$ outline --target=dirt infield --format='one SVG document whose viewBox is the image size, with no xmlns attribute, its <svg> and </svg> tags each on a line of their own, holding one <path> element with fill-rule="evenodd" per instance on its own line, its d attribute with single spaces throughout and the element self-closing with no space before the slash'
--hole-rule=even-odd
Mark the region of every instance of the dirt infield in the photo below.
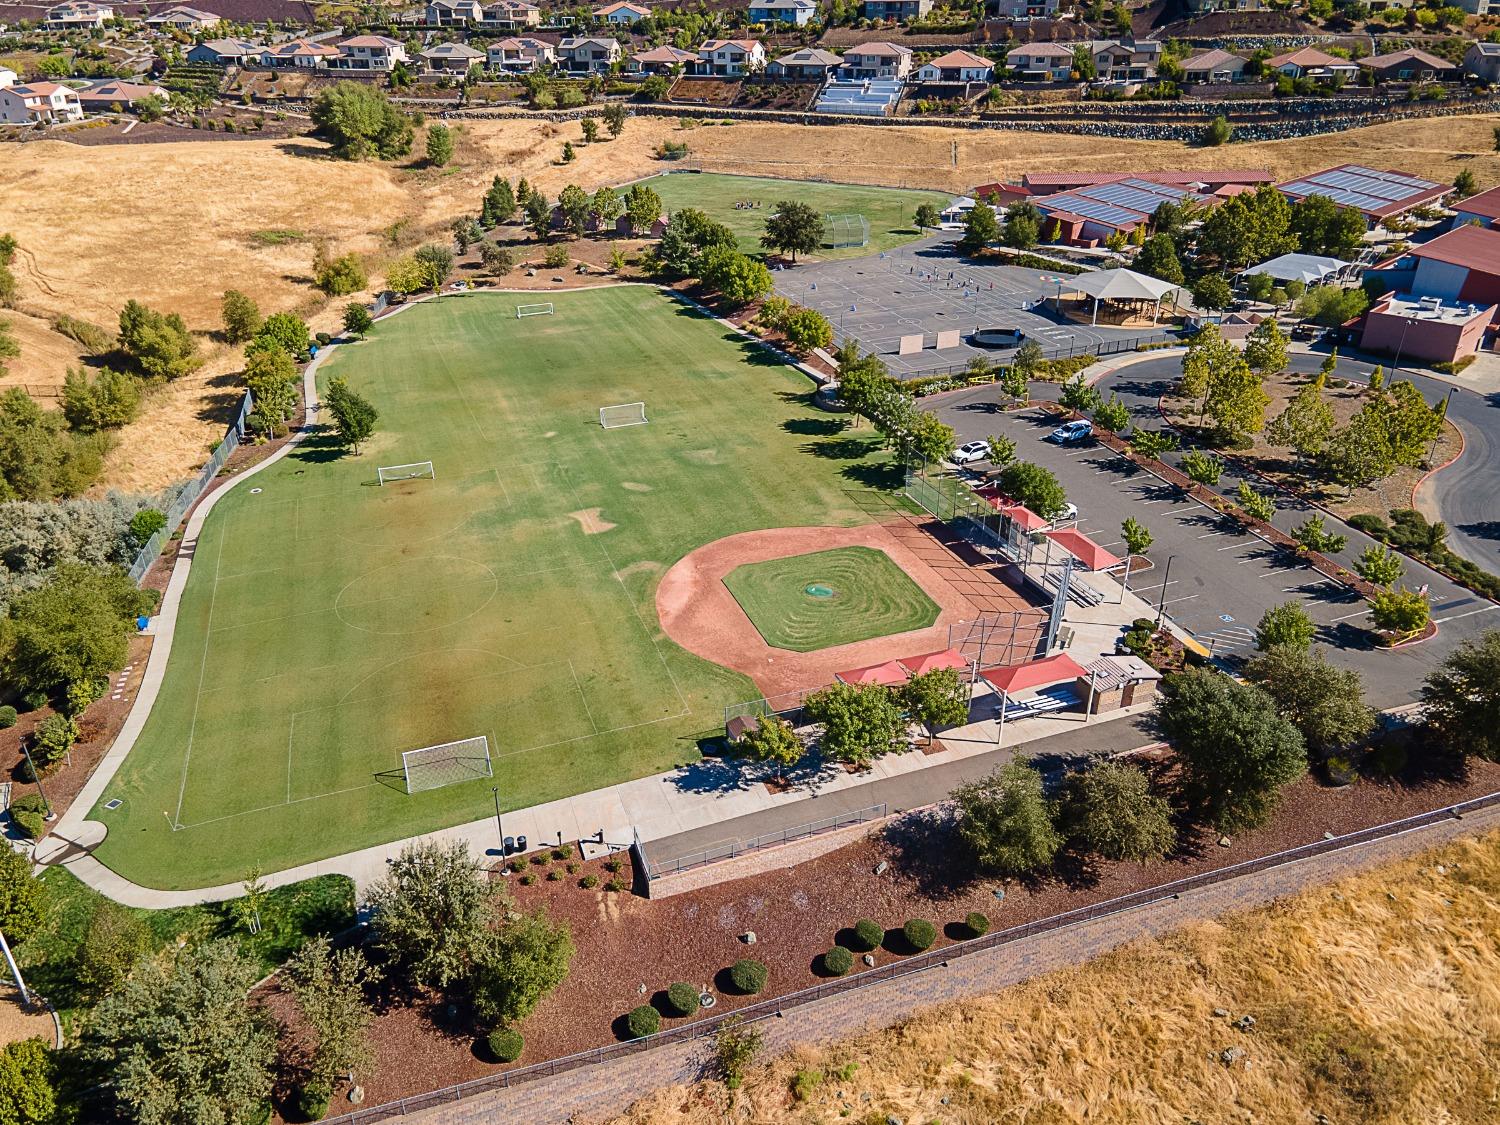
<svg viewBox="0 0 1500 1125">
<path fill-rule="evenodd" d="M 946 648 L 949 643 L 949 627 L 986 613 L 1030 609 L 1031 604 L 965 543 L 946 539 L 941 525 L 929 520 L 906 517 L 858 527 L 795 527 L 743 533 L 709 543 L 683 557 L 663 576 L 656 593 L 657 614 L 667 637 L 694 654 L 749 676 L 766 697 L 828 685 L 839 671 Z M 930 627 L 804 653 L 769 647 L 722 581 L 725 575 L 741 565 L 847 546 L 866 546 L 883 552 L 899 566 L 942 608 L 937 622 Z"/>
</svg>

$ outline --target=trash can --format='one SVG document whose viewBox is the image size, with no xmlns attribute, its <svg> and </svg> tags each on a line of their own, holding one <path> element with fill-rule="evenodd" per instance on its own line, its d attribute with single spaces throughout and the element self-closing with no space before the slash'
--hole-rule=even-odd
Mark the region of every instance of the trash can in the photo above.
<svg viewBox="0 0 1500 1125">
<path fill-rule="evenodd" d="M 516 842 L 514 838 L 508 836 L 503 839 L 503 855 L 508 856 L 512 854 L 516 851 Z"/>
<path fill-rule="evenodd" d="M 527 850 L 528 844 L 526 835 L 518 835 L 515 839 L 517 853 L 523 853 Z"/>
</svg>

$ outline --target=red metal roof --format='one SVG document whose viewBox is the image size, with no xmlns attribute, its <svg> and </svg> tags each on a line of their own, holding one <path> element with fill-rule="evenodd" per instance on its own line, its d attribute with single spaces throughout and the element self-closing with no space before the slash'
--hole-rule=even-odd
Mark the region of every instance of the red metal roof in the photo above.
<svg viewBox="0 0 1500 1125">
<path fill-rule="evenodd" d="M 1500 187 L 1484 191 L 1452 205 L 1455 211 L 1481 216 L 1492 219 L 1500 218 Z"/>
<path fill-rule="evenodd" d="M 1408 252 L 1413 256 L 1465 267 L 1487 274 L 1500 275 L 1500 231 L 1490 228 L 1463 225 L 1424 244 L 1415 246 Z"/>
<path fill-rule="evenodd" d="M 886 686 L 899 686 L 906 683 L 910 677 L 908 671 L 897 660 L 890 660 L 879 664 L 837 673 L 836 678 L 845 684 L 878 684 Z"/>
<path fill-rule="evenodd" d="M 982 670 L 979 675 L 999 691 L 1012 695 L 1022 691 L 1033 690 L 1073 681 L 1089 673 L 1067 653 L 1060 653 L 1022 664 L 998 667 Z"/>
<path fill-rule="evenodd" d="M 1033 531 L 1049 526 L 1049 521 L 1003 495 L 995 486 L 986 486 L 975 490 L 974 494 L 988 503 L 1000 514 L 1007 517 L 1027 531 Z"/>
<path fill-rule="evenodd" d="M 948 649 L 943 651 L 929 653 L 918 656 L 900 658 L 897 662 L 915 677 L 937 669 L 950 668 L 957 670 L 966 670 L 969 662 L 957 650 Z"/>
<path fill-rule="evenodd" d="M 1092 570 L 1100 570 L 1119 564 L 1122 560 L 1096 543 L 1083 533 L 1075 529 L 1052 530 L 1044 533 L 1049 538 Z"/>
</svg>

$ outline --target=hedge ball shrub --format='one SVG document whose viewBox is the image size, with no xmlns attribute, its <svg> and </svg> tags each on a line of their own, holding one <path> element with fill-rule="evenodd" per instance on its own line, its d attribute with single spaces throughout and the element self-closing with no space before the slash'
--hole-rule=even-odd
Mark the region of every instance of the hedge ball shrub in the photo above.
<svg viewBox="0 0 1500 1125">
<path fill-rule="evenodd" d="M 14 726 L 17 721 L 17 711 L 15 707 L 7 705 L 5 706 L 0 706 L 0 729 L 6 729 Z"/>
<path fill-rule="evenodd" d="M 498 1062 L 505 1063 L 515 1061 L 522 1053 L 524 1046 L 523 1036 L 516 1030 L 506 1027 L 500 1027 L 491 1031 L 486 1038 L 486 1044 L 491 1057 Z"/>
<path fill-rule="evenodd" d="M 660 1015 L 654 1007 L 648 1004 L 639 1006 L 631 1011 L 627 1017 L 627 1028 L 632 1038 L 643 1038 L 658 1032 L 660 1028 Z"/>
<path fill-rule="evenodd" d="M 976 937 L 982 936 L 988 932 L 990 925 L 989 919 L 981 912 L 970 912 L 965 919 L 965 924 L 970 933 Z"/>
<path fill-rule="evenodd" d="M 44 816 L 46 811 L 46 804 L 38 794 L 23 794 L 11 803 L 10 810 L 13 821 L 22 833 L 29 839 L 39 839 L 46 831 Z"/>
<path fill-rule="evenodd" d="M 768 978 L 768 968 L 762 963 L 753 959 L 741 959 L 730 968 L 730 977 L 735 989 L 746 995 L 759 993 L 765 986 Z"/>
<path fill-rule="evenodd" d="M 860 919 L 855 923 L 854 930 L 855 940 L 854 945 L 857 952 L 870 952 L 877 948 L 884 939 L 885 932 L 882 926 L 870 919 Z"/>
<path fill-rule="evenodd" d="M 837 976 L 845 975 L 853 966 L 854 961 L 852 952 L 842 946 L 836 945 L 824 953 L 822 958 L 824 967 L 830 974 Z"/>
<path fill-rule="evenodd" d="M 687 982 L 675 982 L 667 988 L 667 1002 L 672 1014 L 684 1017 L 693 1015 L 697 1012 L 700 1006 L 699 994 L 697 988 Z"/>
<path fill-rule="evenodd" d="M 297 1107 L 301 1118 L 306 1121 L 319 1121 L 327 1114 L 332 1096 L 332 1090 L 327 1084 L 319 1082 L 310 1082 L 297 1093 Z"/>
<path fill-rule="evenodd" d="M 578 884 L 584 889 L 593 889 L 597 887 L 599 882 L 598 877 L 594 874 L 590 873 L 582 877 Z"/>
<path fill-rule="evenodd" d="M 932 923 L 923 919 L 910 919 L 903 925 L 903 934 L 907 942 L 917 951 L 923 951 L 929 948 L 934 942 L 936 938 L 936 928 Z"/>
</svg>

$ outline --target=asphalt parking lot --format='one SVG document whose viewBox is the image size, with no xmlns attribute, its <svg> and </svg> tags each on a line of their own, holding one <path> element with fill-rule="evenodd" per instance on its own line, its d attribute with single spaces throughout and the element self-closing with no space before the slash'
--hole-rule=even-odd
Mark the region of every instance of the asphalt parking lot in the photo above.
<svg viewBox="0 0 1500 1125">
<path fill-rule="evenodd" d="M 1043 346 L 1049 356 L 1094 351 L 1115 346 L 1127 351 L 1138 340 L 1162 336 L 1163 329 L 1094 327 L 1060 321 L 1039 303 L 1055 297 L 1067 281 L 1066 275 L 1003 265 L 974 263 L 960 258 L 953 249 L 951 233 L 869 257 L 797 266 L 774 273 L 777 293 L 821 312 L 832 322 L 838 341 L 853 337 L 866 350 L 876 352 L 896 376 L 911 376 L 965 366 L 974 355 L 999 362 L 1014 351 L 973 347 L 966 343 L 938 352 L 933 347 L 938 331 L 958 329 L 965 338 L 978 327 L 1018 327 Z M 927 347 L 922 352 L 905 356 L 897 354 L 901 335 L 924 333 Z"/>
<path fill-rule="evenodd" d="M 1428 584 L 1440 635 L 1422 644 L 1394 652 L 1375 648 L 1368 633 L 1365 603 L 1356 594 L 1238 526 L 1096 442 L 1063 448 L 1041 440 L 1058 424 L 1055 417 L 1039 409 L 1010 414 L 997 409 L 992 393 L 958 395 L 935 405 L 938 415 L 958 432 L 960 442 L 999 434 L 1016 440 L 1018 457 L 1051 469 L 1080 511 L 1079 528 L 1111 551 L 1122 548 L 1121 522 L 1132 515 L 1153 534 L 1152 569 L 1132 575 L 1131 588 L 1218 656 L 1233 664 L 1253 653 L 1255 628 L 1263 612 L 1287 601 L 1299 602 L 1319 628 L 1319 640 L 1334 649 L 1330 659 L 1361 671 L 1372 705 L 1394 706 L 1413 701 L 1429 668 L 1465 638 L 1494 623 L 1475 610 L 1491 604 L 1427 570 L 1408 563 L 1407 584 Z"/>
</svg>

